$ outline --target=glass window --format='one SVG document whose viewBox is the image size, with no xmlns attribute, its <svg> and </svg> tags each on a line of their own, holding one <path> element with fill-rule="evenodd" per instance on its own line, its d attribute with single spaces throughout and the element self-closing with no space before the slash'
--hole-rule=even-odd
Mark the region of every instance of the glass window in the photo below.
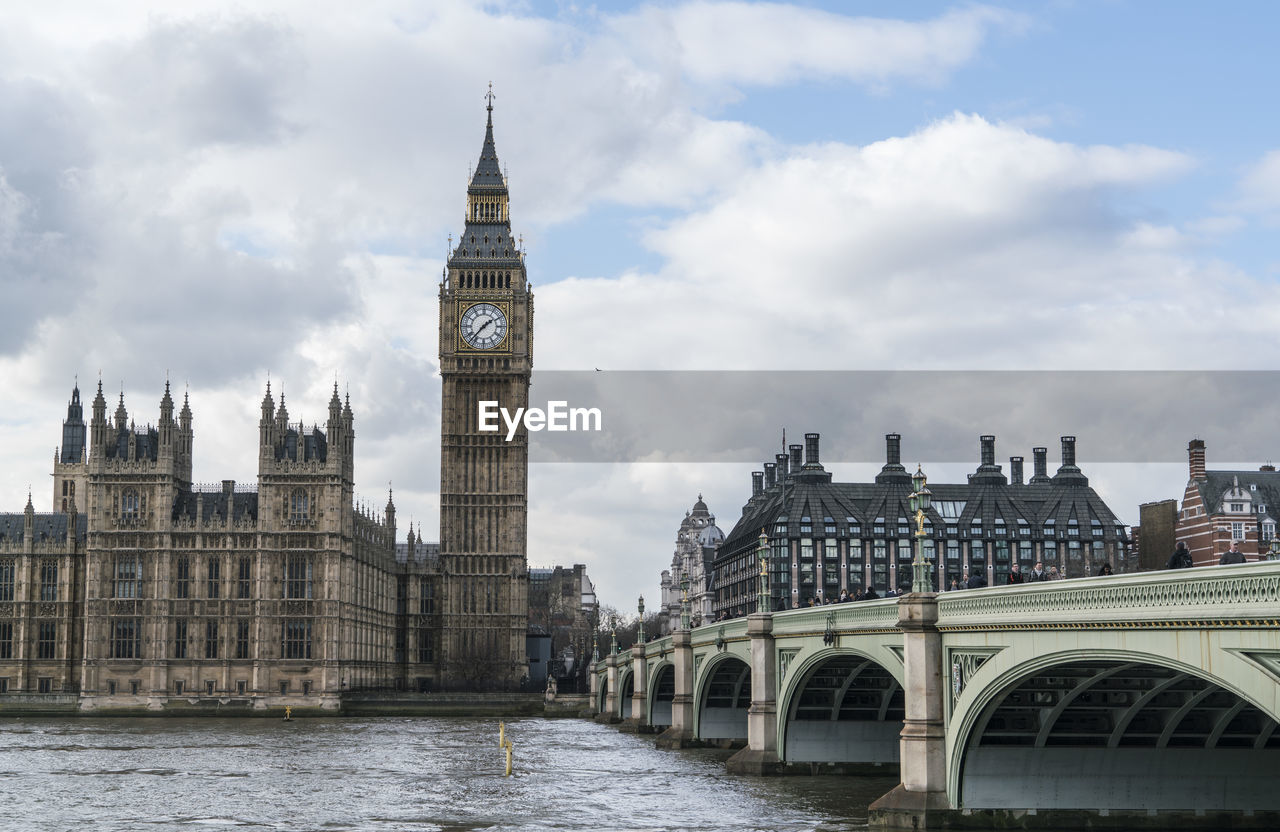
<svg viewBox="0 0 1280 832">
<path fill-rule="evenodd" d="M 303 489 L 295 489 L 290 496 L 289 509 L 289 519 L 293 522 L 304 522 L 308 520 L 309 516 L 309 501 L 307 492 Z"/>
<path fill-rule="evenodd" d="M 434 586 L 430 579 L 422 576 L 419 580 L 419 615 L 430 615 L 434 613 Z"/>
<path fill-rule="evenodd" d="M 220 562 L 215 556 L 207 561 L 207 592 L 206 597 L 210 599 L 218 599 L 220 596 Z M 215 659 L 217 655 L 210 657 Z"/>
<path fill-rule="evenodd" d="M 296 599 L 312 599 L 313 585 L 313 573 L 311 560 L 305 556 L 290 556 L 286 563 L 286 572 L 284 588 L 285 598 Z"/>
<path fill-rule="evenodd" d="M 40 578 L 40 601 L 58 601 L 58 566 L 56 560 L 46 559 L 41 561 Z"/>
<path fill-rule="evenodd" d="M 40 621 L 38 627 L 36 649 L 36 659 L 52 659 L 56 658 L 57 623 L 53 621 Z"/>
<path fill-rule="evenodd" d="M 219 654 L 218 645 L 218 622 L 215 620 L 206 620 L 205 647 L 205 659 L 217 659 Z"/>
<path fill-rule="evenodd" d="M 140 581 L 140 563 L 137 555 L 121 555 L 116 558 L 114 566 L 114 585 L 113 590 L 115 598 L 129 599 L 139 597 Z"/>
<path fill-rule="evenodd" d="M 0 559 L 0 601 L 10 601 L 14 600 L 15 575 L 15 560 L 10 558 Z"/>
<path fill-rule="evenodd" d="M 931 504 L 941 517 L 948 520 L 959 519 L 966 505 L 966 501 L 943 501 L 935 500 Z"/>
<path fill-rule="evenodd" d="M 176 576 L 175 579 L 175 597 L 178 599 L 186 599 L 190 597 L 190 561 L 188 557 L 183 556 L 178 558 L 175 565 Z"/>
<path fill-rule="evenodd" d="M 251 597 L 251 589 L 252 559 L 248 557 L 241 556 L 238 562 L 237 597 L 241 599 L 247 599 Z"/>
<path fill-rule="evenodd" d="M 1231 522 L 1231 535 L 1234 540 L 1244 540 L 1244 526 L 1243 522 Z"/>
<path fill-rule="evenodd" d="M 249 658 L 250 639 L 250 623 L 246 620 L 237 620 L 236 642 L 235 657 L 238 659 L 245 659 Z"/>
<path fill-rule="evenodd" d="M 173 657 L 176 659 L 187 659 L 188 622 L 184 619 L 175 620 Z"/>
<path fill-rule="evenodd" d="M 126 489 L 121 496 L 121 515 L 124 520 L 137 520 L 140 513 L 140 498 L 138 492 L 134 489 Z"/>
<path fill-rule="evenodd" d="M 13 625 L 11 621 L 0 622 L 0 659 L 13 659 Z"/>
<path fill-rule="evenodd" d="M 132 659 L 141 658 L 139 650 L 139 623 L 137 619 L 115 619 L 112 626 L 112 636 L 111 657 L 117 659 Z"/>
<path fill-rule="evenodd" d="M 432 632 L 428 629 L 424 628 L 419 628 L 417 637 L 418 657 L 418 663 L 431 663 L 434 659 Z"/>
<path fill-rule="evenodd" d="M 312 625 L 310 619 L 291 619 L 283 622 L 282 627 L 282 657 L 286 659 L 311 659 L 311 637 Z"/>
</svg>

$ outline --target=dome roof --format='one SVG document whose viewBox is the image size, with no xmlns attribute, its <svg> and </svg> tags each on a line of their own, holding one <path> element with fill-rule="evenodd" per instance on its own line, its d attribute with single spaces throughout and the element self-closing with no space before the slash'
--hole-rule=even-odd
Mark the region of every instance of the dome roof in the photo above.
<svg viewBox="0 0 1280 832">
<path fill-rule="evenodd" d="M 698 498 L 693 507 L 692 514 L 697 515 L 704 515 L 709 514 L 709 510 L 707 504 L 703 501 L 701 493 Z"/>
<path fill-rule="evenodd" d="M 723 531 L 713 523 L 702 529 L 699 535 L 699 541 L 702 546 L 716 546 L 723 542 L 725 538 Z"/>
</svg>

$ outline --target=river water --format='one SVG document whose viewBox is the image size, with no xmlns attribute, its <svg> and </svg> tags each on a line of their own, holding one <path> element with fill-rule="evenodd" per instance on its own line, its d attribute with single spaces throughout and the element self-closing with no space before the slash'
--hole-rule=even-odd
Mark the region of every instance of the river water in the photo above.
<svg viewBox="0 0 1280 832">
<path fill-rule="evenodd" d="M 865 829 L 868 804 L 894 786 L 897 779 L 824 776 L 757 779 L 728 776 L 723 769 L 727 751 L 655 749 L 652 737 L 623 734 L 613 728 L 581 720 L 516 719 L 505 724 L 514 748 L 514 775 L 504 777 L 505 753 L 498 746 L 498 720 L 451 718 L 313 719 L 158 719 L 0 720 L 0 831 L 287 830 L 398 832 L 485 830 L 822 830 L 832 832 Z"/>
</svg>

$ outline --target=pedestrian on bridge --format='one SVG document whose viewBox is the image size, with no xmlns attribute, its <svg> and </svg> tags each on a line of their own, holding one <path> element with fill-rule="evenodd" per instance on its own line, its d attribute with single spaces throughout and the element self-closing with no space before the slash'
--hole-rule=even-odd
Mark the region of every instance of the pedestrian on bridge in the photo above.
<svg viewBox="0 0 1280 832">
<path fill-rule="evenodd" d="M 1011 570 L 1006 579 L 1007 584 L 1011 585 L 1024 584 L 1024 575 L 1020 571 L 1019 563 L 1014 562 L 1011 567 Z"/>
<path fill-rule="evenodd" d="M 1174 551 L 1171 555 L 1166 565 L 1166 569 L 1191 568 L 1193 565 L 1193 560 L 1187 548 L 1185 541 L 1179 541 Z"/>
<path fill-rule="evenodd" d="M 1108 562 L 1104 562 L 1099 569 L 1098 576 L 1109 576 L 1113 575 L 1113 570 L 1111 564 Z"/>
<path fill-rule="evenodd" d="M 1219 565 L 1242 564 L 1247 562 L 1245 555 L 1239 551 L 1238 542 L 1233 540 L 1229 549 L 1220 557 Z"/>
<path fill-rule="evenodd" d="M 988 586 L 985 576 L 982 574 L 982 570 L 978 570 L 973 572 L 967 580 L 966 585 L 968 589 L 984 588 Z"/>
<path fill-rule="evenodd" d="M 1041 582 L 1050 580 L 1050 573 L 1045 570 L 1044 565 L 1042 561 L 1037 561 L 1034 566 L 1032 572 L 1026 576 L 1027 583 L 1034 582 Z"/>
</svg>

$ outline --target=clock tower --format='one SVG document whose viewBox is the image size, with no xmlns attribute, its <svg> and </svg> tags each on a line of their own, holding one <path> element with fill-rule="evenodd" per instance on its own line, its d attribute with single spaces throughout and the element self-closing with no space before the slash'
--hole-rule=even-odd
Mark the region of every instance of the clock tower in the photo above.
<svg viewBox="0 0 1280 832">
<path fill-rule="evenodd" d="M 523 427 L 507 442 L 507 431 L 480 432 L 478 416 L 479 402 L 492 401 L 512 413 L 527 407 L 532 361 L 533 295 L 529 289 L 522 251 L 511 230 L 507 183 L 494 148 L 491 90 L 486 131 L 480 157 L 467 189 L 464 231 L 447 264 L 439 295 L 439 353 L 442 378 L 440 528 L 440 560 L 443 599 L 440 668 L 445 686 L 467 689 L 505 688 L 517 684 L 527 672 L 526 639 L 528 613 L 526 544 L 528 444 Z"/>
</svg>

